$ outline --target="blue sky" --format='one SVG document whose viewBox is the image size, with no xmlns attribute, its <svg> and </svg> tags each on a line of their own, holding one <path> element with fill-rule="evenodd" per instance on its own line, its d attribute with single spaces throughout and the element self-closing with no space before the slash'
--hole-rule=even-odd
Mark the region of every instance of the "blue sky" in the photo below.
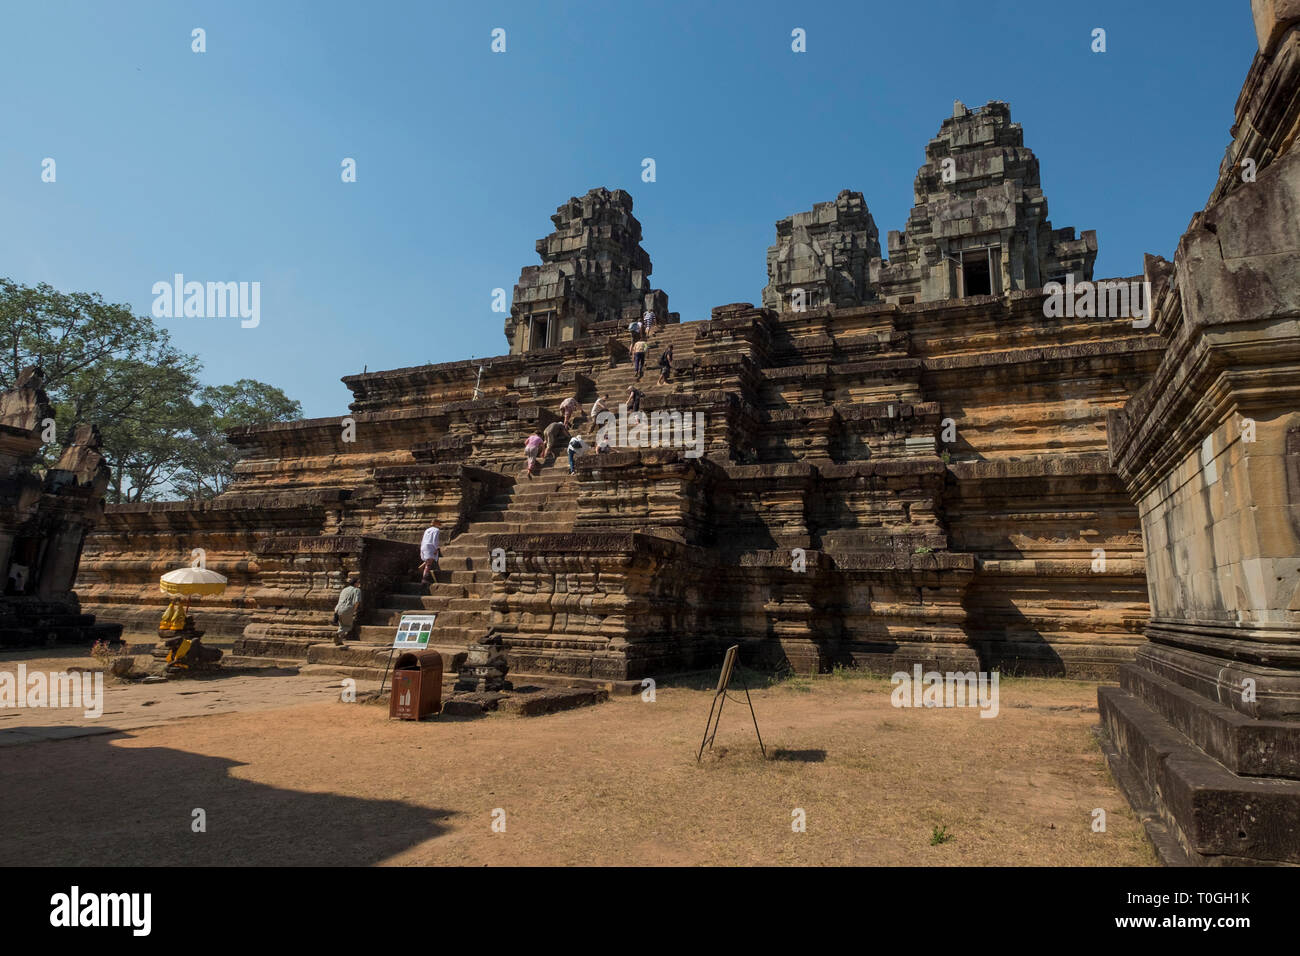
<svg viewBox="0 0 1300 956">
<path fill-rule="evenodd" d="M 597 185 L 632 193 L 658 286 L 685 320 L 705 318 L 718 303 L 759 300 L 776 220 L 850 188 L 863 192 L 881 233 L 904 227 L 924 147 L 958 98 L 970 106 L 1006 99 L 1040 162 L 1053 225 L 1098 231 L 1097 275 L 1136 274 L 1145 251 L 1170 256 L 1191 215 L 1205 203 L 1229 137 L 1233 106 L 1256 46 L 1247 0 L 1043 0 L 794 2 L 519 3 L 49 2 L 7 5 L 0 45 L 4 137 L 0 147 L 0 276 L 100 294 L 149 314 L 153 284 L 183 272 L 188 280 L 261 282 L 261 324 L 244 330 L 237 319 L 165 319 L 177 345 L 200 356 L 208 384 L 253 377 L 283 387 L 312 417 L 343 413 L 350 397 L 338 378 L 349 373 L 505 353 L 504 316 L 490 311 L 493 288 L 511 290 L 557 206 Z M 344 157 L 357 160 L 357 183 L 340 182 Z M 206 30 L 207 53 L 191 52 L 191 30 Z M 791 52 L 791 30 L 806 30 L 807 53 Z M 1107 52 L 1090 52 L 1095 27 L 1107 30 Z M 506 53 L 491 52 L 491 30 L 506 30 Z M 655 158 L 657 182 L 640 181 L 644 157 Z M 40 181 L 45 157 L 56 159 L 57 182 Z"/>
</svg>

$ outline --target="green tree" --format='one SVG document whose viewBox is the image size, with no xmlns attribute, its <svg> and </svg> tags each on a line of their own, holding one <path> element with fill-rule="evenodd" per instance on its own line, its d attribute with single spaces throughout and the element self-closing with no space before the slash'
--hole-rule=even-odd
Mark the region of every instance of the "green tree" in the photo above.
<svg viewBox="0 0 1300 956">
<path fill-rule="evenodd" d="M 56 408 L 57 435 L 66 440 L 81 423 L 98 425 L 112 472 L 109 501 L 140 501 L 158 496 L 180 464 L 179 452 L 195 415 L 190 397 L 198 387 L 199 361 L 173 347 L 166 331 L 155 326 L 149 317 L 134 315 L 129 305 L 106 303 L 98 293 L 63 293 L 47 285 L 25 286 L 0 278 L 0 387 L 11 388 L 21 370 L 35 364 L 45 371 L 45 389 Z M 58 448 L 47 448 L 49 458 L 57 457 Z"/>
<path fill-rule="evenodd" d="M 198 359 L 174 349 L 165 330 L 157 328 L 148 316 L 134 316 L 129 305 L 105 303 L 98 293 L 62 293 L 45 284 L 32 287 L 19 285 L 6 278 L 0 278 L 0 346 L 4 353 L 0 365 L 0 386 L 11 388 L 18 374 L 29 365 L 39 365 L 46 374 L 46 390 L 56 400 L 69 402 L 84 412 L 87 406 L 77 402 L 77 377 L 91 372 L 98 364 L 111 360 L 134 361 L 152 365 L 165 365 L 194 374 L 199 370 Z M 134 384 L 106 375 L 90 380 L 103 387 L 122 387 L 128 392 L 136 391 Z M 93 398 L 110 397 L 106 392 Z"/>
<path fill-rule="evenodd" d="M 191 399 L 197 387 L 196 364 L 173 358 L 151 364 L 144 360 L 108 358 L 70 378 L 64 403 L 59 404 L 59 434 L 70 436 L 75 425 L 87 420 L 98 425 L 112 473 L 109 500 L 119 502 L 154 500 L 166 496 L 171 480 L 186 466 L 205 416 Z"/>
<path fill-rule="evenodd" d="M 197 422 L 192 428 L 193 439 L 183 467 L 173 480 L 176 491 L 185 497 L 196 500 L 214 497 L 224 491 L 232 479 L 239 454 L 238 449 L 225 440 L 225 432 L 234 427 L 292 421 L 302 417 L 301 403 L 291 399 L 279 388 L 252 379 L 241 379 L 233 385 L 203 387 L 198 393 Z"/>
<path fill-rule="evenodd" d="M 231 426 L 290 420 L 301 415 L 301 406 L 275 387 L 246 378 L 230 386 L 199 387 L 199 359 L 173 347 L 166 330 L 156 327 L 150 317 L 134 315 L 129 305 L 107 303 L 96 293 L 62 293 L 43 283 L 31 288 L 0 277 L 0 388 L 10 388 L 23 368 L 36 364 L 46 372 L 45 389 L 56 408 L 57 435 L 65 439 L 83 422 L 98 425 L 113 476 L 107 500 L 114 502 L 144 501 L 178 493 L 186 497 L 205 498 L 219 493 L 229 482 L 238 453 L 222 433 Z M 60 451 L 49 448 L 51 461 Z"/>
</svg>

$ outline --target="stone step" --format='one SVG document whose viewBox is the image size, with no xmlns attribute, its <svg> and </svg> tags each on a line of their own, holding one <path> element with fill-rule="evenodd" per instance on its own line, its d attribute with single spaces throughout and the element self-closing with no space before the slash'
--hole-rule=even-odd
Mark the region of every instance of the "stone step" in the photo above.
<svg viewBox="0 0 1300 956">
<path fill-rule="evenodd" d="M 315 644 L 308 649 L 307 662 L 311 664 L 325 664 L 372 667 L 383 666 L 383 662 L 391 648 L 391 644 L 381 645 L 354 641 L 343 645 L 323 644 Z"/>
<path fill-rule="evenodd" d="M 465 643 L 469 643 L 486 635 L 490 625 L 490 608 L 485 604 L 482 615 L 461 615 L 471 618 L 467 620 L 458 620 L 443 622 L 441 615 L 434 633 L 440 644 L 450 644 L 461 643 L 462 635 Z M 357 636 L 362 642 L 391 644 L 395 633 L 395 627 L 386 625 L 363 625 L 357 629 Z M 445 612 L 454 615 L 462 612 Z"/>
<path fill-rule="evenodd" d="M 326 665 L 306 664 L 300 668 L 300 673 L 327 676 L 336 676 L 341 679 L 350 678 L 357 681 L 364 681 L 378 683 L 390 676 L 391 672 L 386 673 L 383 667 L 355 666 L 324 664 Z"/>
<path fill-rule="evenodd" d="M 318 644 L 312 646 L 306 664 L 348 667 L 375 668 L 382 671 L 386 665 L 390 666 L 402 652 L 391 646 L 391 633 L 387 641 L 380 643 L 365 641 L 350 641 L 346 645 Z M 438 651 L 442 659 L 444 674 L 454 673 L 459 670 L 465 659 L 467 652 L 464 647 L 452 644 L 438 643 L 428 649 Z"/>
<path fill-rule="evenodd" d="M 411 614 L 434 613 L 444 610 L 453 597 L 426 596 L 418 599 L 420 603 L 415 607 L 404 606 L 398 607 L 392 606 L 386 601 L 380 606 L 373 609 L 362 623 L 366 625 L 391 623 L 395 626 L 404 615 Z"/>
<path fill-rule="evenodd" d="M 561 531 L 572 530 L 574 522 L 574 517 L 567 520 L 560 520 L 540 518 L 529 520 L 510 522 L 484 522 L 473 527 L 475 535 L 506 534 L 519 534 L 540 533 L 548 531 Z"/>
<path fill-rule="evenodd" d="M 402 594 L 394 594 L 390 593 L 381 598 L 380 605 L 375 610 L 380 613 L 385 613 L 397 611 L 418 611 L 427 606 L 428 595 Z"/>
<path fill-rule="evenodd" d="M 311 675 L 336 676 L 341 680 L 345 678 L 377 684 L 383 682 L 385 691 L 391 689 L 392 669 L 381 664 L 377 666 L 353 666 L 333 664 L 303 664 L 300 669 L 300 673 Z M 456 673 L 448 673 L 444 668 L 442 698 L 445 702 L 453 695 Z"/>
<path fill-rule="evenodd" d="M 461 623 L 470 614 L 474 620 L 481 618 L 485 612 L 490 611 L 490 592 L 485 595 L 439 602 L 430 598 L 421 610 L 425 613 L 437 614 L 439 624 L 448 623 Z M 362 627 L 381 626 L 395 628 L 401 621 L 404 615 L 414 613 L 409 609 L 382 609 L 376 609 L 367 619 Z"/>
<path fill-rule="evenodd" d="M 231 651 L 233 655 L 250 658 L 306 661 L 307 650 L 314 641 L 306 638 L 248 638 L 240 637 L 234 641 Z"/>
<path fill-rule="evenodd" d="M 223 656 L 220 663 L 224 666 L 235 667 L 279 667 L 300 669 L 304 664 L 304 658 L 290 658 L 255 656 L 228 654 Z"/>
<path fill-rule="evenodd" d="M 557 492 L 552 495 L 539 497 L 535 500 L 515 501 L 507 507 L 482 509 L 476 514 L 474 522 L 489 520 L 518 520 L 522 518 L 530 518 L 539 514 L 555 514 L 560 515 L 577 513 L 578 507 L 576 496 L 566 496 L 561 492 Z"/>
<path fill-rule="evenodd" d="M 430 593 L 430 588 L 439 587 L 452 587 L 456 586 L 453 582 L 451 576 L 455 571 L 443 568 L 433 575 L 433 581 L 429 583 L 423 583 L 417 580 L 400 583 L 395 590 L 389 593 L 393 594 L 422 596 Z"/>
</svg>

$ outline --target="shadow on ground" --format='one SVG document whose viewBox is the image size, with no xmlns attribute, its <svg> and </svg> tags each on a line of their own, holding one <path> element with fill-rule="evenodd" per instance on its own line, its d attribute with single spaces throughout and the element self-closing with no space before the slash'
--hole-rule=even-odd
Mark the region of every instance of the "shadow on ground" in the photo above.
<svg viewBox="0 0 1300 956">
<path fill-rule="evenodd" d="M 379 862 L 445 832 L 452 812 L 388 800 L 374 800 L 277 788 L 231 776 L 241 762 L 166 748 L 113 747 L 110 742 L 132 736 L 122 733 L 8 748 L 0 765 L 0 792 L 6 795 L 0 819 L 0 865 L 72 866 L 81 865 L 366 865 Z M 192 830 L 198 808 L 205 812 L 206 833 Z"/>
<path fill-rule="evenodd" d="M 801 762 L 806 763 L 820 763 L 826 761 L 827 751 L 820 749 L 790 750 L 782 748 L 772 749 L 769 759 L 773 761 Z"/>
</svg>

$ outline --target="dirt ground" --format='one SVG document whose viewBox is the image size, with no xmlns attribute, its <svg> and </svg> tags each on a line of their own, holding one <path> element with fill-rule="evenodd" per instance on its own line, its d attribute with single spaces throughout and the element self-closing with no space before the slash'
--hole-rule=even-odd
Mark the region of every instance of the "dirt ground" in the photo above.
<svg viewBox="0 0 1300 956">
<path fill-rule="evenodd" d="M 66 727 L 94 725 L 94 735 L 19 741 L 0 747 L 0 864 L 529 865 L 580 864 L 683 865 L 1155 865 L 1140 824 L 1116 788 L 1090 731 L 1097 722 L 1095 684 L 1054 680 L 1003 680 L 999 716 L 987 720 L 974 709 L 907 709 L 891 707 L 889 681 L 855 674 L 785 680 L 752 692 L 768 758 L 762 759 L 744 700 L 727 702 L 713 752 L 695 761 L 712 694 L 702 679 L 659 688 L 652 703 L 635 696 L 545 717 L 441 718 L 420 723 L 388 721 L 386 706 L 340 702 L 337 676 L 228 676 L 205 687 L 196 682 L 109 688 L 105 716 L 95 723 L 65 712 L 0 710 L 0 726 L 24 734 L 61 716 Z M 1096 808 L 1106 810 L 1106 832 L 1092 831 Z M 196 689 L 222 692 L 222 702 L 189 693 Z M 804 832 L 794 831 L 797 810 L 807 822 Z M 159 709 L 141 718 L 147 698 Z"/>
</svg>

